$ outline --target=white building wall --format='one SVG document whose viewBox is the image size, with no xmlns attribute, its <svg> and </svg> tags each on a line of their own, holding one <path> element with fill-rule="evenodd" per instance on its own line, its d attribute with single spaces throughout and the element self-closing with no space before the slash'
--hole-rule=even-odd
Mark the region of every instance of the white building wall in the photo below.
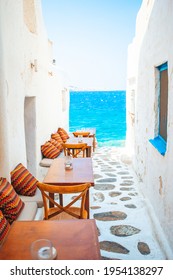
<svg viewBox="0 0 173 280">
<path fill-rule="evenodd" d="M 0 176 L 8 178 L 11 170 L 21 161 L 39 180 L 41 175 L 41 167 L 39 167 L 41 156 L 40 146 L 47 140 L 49 140 L 51 133 L 54 132 L 61 126 L 68 130 L 68 107 L 69 103 L 68 88 L 66 92 L 66 101 L 67 105 L 64 111 L 63 108 L 62 92 L 67 85 L 64 85 L 61 80 L 57 75 L 52 65 L 51 42 L 48 40 L 42 17 L 41 0 L 0 0 L 0 163 Z M 67 119 L 65 123 L 63 119 Z"/>
<path fill-rule="evenodd" d="M 133 42 L 129 48 L 129 58 L 128 69 L 132 66 L 131 62 L 135 61 L 135 65 L 131 68 L 136 70 L 128 72 L 127 87 L 127 103 L 128 105 L 127 112 L 131 110 L 130 89 L 130 84 L 129 82 L 132 77 L 135 81 L 135 98 L 134 105 L 135 109 L 133 126 L 127 113 L 127 120 L 129 127 L 127 134 L 127 146 L 132 147 L 133 153 L 133 161 L 134 167 L 141 181 L 142 191 L 151 203 L 173 251 L 173 243 L 172 239 L 173 231 L 173 174 L 172 170 L 173 162 L 173 76 L 173 53 L 172 49 L 173 41 L 173 0 L 144 0 L 139 12 L 136 25 L 136 35 Z M 157 80 L 155 68 L 168 60 L 169 97 L 168 98 L 168 127 L 167 150 L 164 157 L 150 144 L 149 139 L 153 139 L 156 135 L 158 106 L 157 101 L 157 91 L 156 82 Z M 134 139 L 132 142 L 128 139 Z"/>
</svg>

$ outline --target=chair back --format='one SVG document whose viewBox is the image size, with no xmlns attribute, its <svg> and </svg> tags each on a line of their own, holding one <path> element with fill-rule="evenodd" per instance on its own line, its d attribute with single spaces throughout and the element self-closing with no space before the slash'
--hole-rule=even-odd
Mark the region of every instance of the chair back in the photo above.
<svg viewBox="0 0 173 280">
<path fill-rule="evenodd" d="M 85 137 L 89 137 L 90 133 L 91 132 L 84 131 L 81 131 L 77 132 L 73 132 L 73 135 L 76 137 L 80 136 Z"/>
<path fill-rule="evenodd" d="M 67 156 L 71 155 L 74 158 L 76 158 L 80 156 L 84 157 L 86 156 L 86 152 L 87 144 L 85 143 L 63 143 L 62 146 L 63 144 L 64 155 Z"/>
<path fill-rule="evenodd" d="M 85 204 L 87 192 L 88 192 L 91 185 L 90 183 L 86 183 L 78 185 L 63 186 L 51 185 L 38 182 L 37 185 L 40 190 L 41 191 L 44 205 L 45 220 L 50 219 L 56 216 L 61 215 L 63 213 L 67 214 L 68 219 L 70 218 L 85 219 L 89 216 L 85 208 Z M 72 197 L 71 201 L 63 206 L 54 199 L 54 194 L 66 195 L 67 194 L 77 194 Z M 75 207 L 75 205 L 74 205 L 78 200 L 80 204 L 80 207 Z M 50 202 L 52 206 L 50 208 Z M 66 218 L 65 216 L 62 217 Z"/>
</svg>

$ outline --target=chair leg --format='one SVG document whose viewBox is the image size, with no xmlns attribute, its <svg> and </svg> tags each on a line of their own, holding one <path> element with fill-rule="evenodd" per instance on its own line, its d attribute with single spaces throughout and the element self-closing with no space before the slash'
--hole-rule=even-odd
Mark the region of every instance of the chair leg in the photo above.
<svg viewBox="0 0 173 280">
<path fill-rule="evenodd" d="M 54 207 L 54 205 L 50 200 L 49 202 L 49 206 L 50 208 Z M 54 200 L 54 193 L 49 193 L 50 197 Z"/>
<path fill-rule="evenodd" d="M 88 189 L 85 202 L 85 209 L 87 210 L 88 214 L 88 220 L 90 218 L 90 214 L 89 207 L 90 209 L 89 200 L 89 189 Z"/>
</svg>

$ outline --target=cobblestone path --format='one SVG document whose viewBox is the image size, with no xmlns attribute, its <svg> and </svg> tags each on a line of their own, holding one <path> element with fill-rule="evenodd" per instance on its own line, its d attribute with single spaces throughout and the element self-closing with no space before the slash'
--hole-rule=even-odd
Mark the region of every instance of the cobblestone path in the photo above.
<svg viewBox="0 0 173 280">
<path fill-rule="evenodd" d="M 95 186 L 90 189 L 90 218 L 95 218 L 97 226 L 102 259 L 143 260 L 165 259 L 165 256 L 162 251 L 156 238 L 151 219 L 149 218 L 144 196 L 139 192 L 138 185 L 139 185 L 135 175 L 128 161 L 128 158 L 122 161 L 122 148 L 97 148 L 93 156 L 93 165 L 95 182 Z"/>
</svg>

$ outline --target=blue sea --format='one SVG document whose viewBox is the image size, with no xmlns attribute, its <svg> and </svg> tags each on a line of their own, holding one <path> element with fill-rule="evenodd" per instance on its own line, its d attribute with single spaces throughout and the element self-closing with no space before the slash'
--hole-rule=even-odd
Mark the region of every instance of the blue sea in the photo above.
<svg viewBox="0 0 173 280">
<path fill-rule="evenodd" d="M 125 142 L 126 132 L 126 91 L 70 91 L 70 128 L 70 132 L 80 129 L 85 128 L 96 128 L 96 134 L 97 142 L 98 146 L 124 146 Z"/>
</svg>

